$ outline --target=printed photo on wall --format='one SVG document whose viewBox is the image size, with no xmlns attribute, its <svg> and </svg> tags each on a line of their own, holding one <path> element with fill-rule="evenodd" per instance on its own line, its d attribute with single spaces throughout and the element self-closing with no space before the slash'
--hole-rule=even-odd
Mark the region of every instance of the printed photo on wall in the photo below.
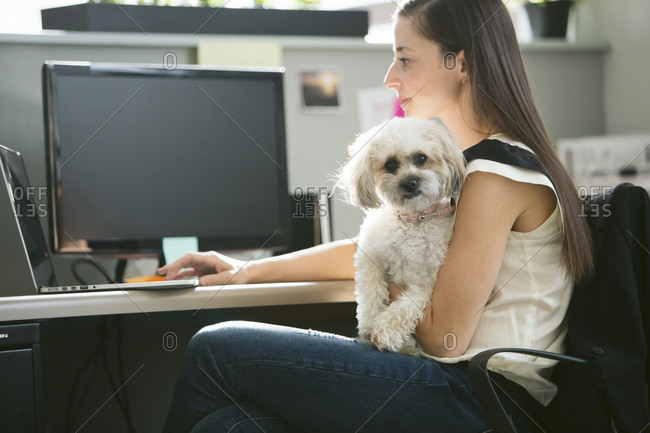
<svg viewBox="0 0 650 433">
<path fill-rule="evenodd" d="M 331 66 L 305 67 L 299 69 L 299 76 L 301 88 L 301 107 L 306 111 L 311 111 L 335 113 L 341 112 L 343 107 L 342 101 L 341 84 L 341 76 L 339 68 Z"/>
</svg>

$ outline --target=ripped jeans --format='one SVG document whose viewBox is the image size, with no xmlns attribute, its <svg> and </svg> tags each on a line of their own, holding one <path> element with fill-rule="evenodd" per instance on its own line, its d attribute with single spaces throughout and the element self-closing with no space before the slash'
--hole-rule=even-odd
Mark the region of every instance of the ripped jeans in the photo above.
<svg viewBox="0 0 650 433">
<path fill-rule="evenodd" d="M 467 373 L 458 365 L 441 363 L 411 355 L 378 351 L 372 345 L 332 334 L 250 322 L 226 322 L 204 328 L 193 337 L 187 349 L 163 432 L 168 433 L 217 433 L 236 432 L 277 433 L 410 432 L 491 432 L 480 405 L 472 393 Z"/>
</svg>

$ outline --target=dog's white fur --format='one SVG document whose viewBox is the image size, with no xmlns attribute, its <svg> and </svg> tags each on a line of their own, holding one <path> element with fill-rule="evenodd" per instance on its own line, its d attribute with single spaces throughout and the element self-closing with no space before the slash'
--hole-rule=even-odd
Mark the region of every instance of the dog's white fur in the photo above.
<svg viewBox="0 0 650 433">
<path fill-rule="evenodd" d="M 339 184 L 345 188 L 349 201 L 364 208 L 367 213 L 361 228 L 355 257 L 356 275 L 357 315 L 360 340 L 371 341 L 378 349 L 397 351 L 407 343 L 413 344 L 412 336 L 416 326 L 423 317 L 425 307 L 431 302 L 438 271 L 444 260 L 453 229 L 454 214 L 415 223 L 408 223 L 398 220 L 395 213 L 413 213 L 421 211 L 438 202 L 438 210 L 448 206 L 450 197 L 458 198 L 466 174 L 465 163 L 461 150 L 444 124 L 437 119 L 429 120 L 405 118 L 393 118 L 384 126 L 378 126 L 361 135 L 349 147 L 349 160 L 339 173 Z M 403 290 L 393 303 L 389 301 L 388 282 L 394 282 Z M 422 164 L 422 155 L 426 155 L 426 163 Z"/>
</svg>

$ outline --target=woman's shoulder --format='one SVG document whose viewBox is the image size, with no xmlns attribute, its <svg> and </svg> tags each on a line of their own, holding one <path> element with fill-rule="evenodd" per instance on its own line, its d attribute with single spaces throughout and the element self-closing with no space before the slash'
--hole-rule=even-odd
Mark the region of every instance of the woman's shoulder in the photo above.
<svg viewBox="0 0 650 433">
<path fill-rule="evenodd" d="M 486 195 L 489 190 L 494 191 L 492 201 L 519 203 L 519 213 L 513 223 L 512 229 L 518 232 L 528 233 L 542 225 L 554 212 L 557 206 L 557 198 L 555 189 L 546 170 L 532 150 L 523 144 L 500 135 L 490 137 L 469 148 L 464 152 L 468 163 L 468 181 L 466 185 L 469 189 L 477 188 L 482 185 L 482 194 Z"/>
<path fill-rule="evenodd" d="M 468 174 L 475 172 L 483 172 L 496 174 L 514 181 L 547 186 L 554 190 L 547 171 L 533 151 L 526 145 L 510 138 L 504 134 L 495 134 L 465 150 L 463 153 L 467 162 L 467 170 Z"/>
<path fill-rule="evenodd" d="M 488 160 L 538 171 L 545 173 L 547 172 L 531 148 L 520 142 L 511 138 L 505 134 L 495 134 L 466 149 L 463 154 L 469 164 L 476 161 Z"/>
</svg>

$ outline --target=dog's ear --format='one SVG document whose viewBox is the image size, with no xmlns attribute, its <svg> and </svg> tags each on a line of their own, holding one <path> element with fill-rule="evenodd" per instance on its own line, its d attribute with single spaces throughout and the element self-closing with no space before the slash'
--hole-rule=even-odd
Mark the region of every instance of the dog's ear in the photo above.
<svg viewBox="0 0 650 433">
<path fill-rule="evenodd" d="M 443 157 L 448 169 L 448 180 L 444 187 L 445 196 L 458 198 L 460 194 L 463 184 L 467 175 L 466 161 L 459 146 L 449 133 L 442 142 L 441 144 L 444 150 Z"/>
<path fill-rule="evenodd" d="M 441 155 L 447 167 L 447 181 L 444 188 L 444 193 L 446 197 L 453 197 L 458 198 L 467 174 L 466 166 L 466 162 L 461 150 L 451 132 L 441 119 L 437 117 L 428 125 L 432 125 L 436 130 L 429 130 L 424 136 L 429 140 L 435 141 L 441 150 Z"/>
<path fill-rule="evenodd" d="M 382 203 L 376 191 L 374 175 L 371 164 L 371 152 L 372 144 L 370 141 L 376 132 L 374 127 L 373 129 L 359 136 L 348 148 L 348 161 L 341 167 L 337 184 L 341 186 L 346 192 L 348 201 L 365 209 L 368 209 L 380 207 Z"/>
<path fill-rule="evenodd" d="M 461 152 L 460 154 L 448 160 L 448 166 L 450 170 L 449 182 L 445 186 L 445 195 L 448 197 L 458 198 L 460 194 L 463 184 L 467 175 L 466 162 Z"/>
</svg>

